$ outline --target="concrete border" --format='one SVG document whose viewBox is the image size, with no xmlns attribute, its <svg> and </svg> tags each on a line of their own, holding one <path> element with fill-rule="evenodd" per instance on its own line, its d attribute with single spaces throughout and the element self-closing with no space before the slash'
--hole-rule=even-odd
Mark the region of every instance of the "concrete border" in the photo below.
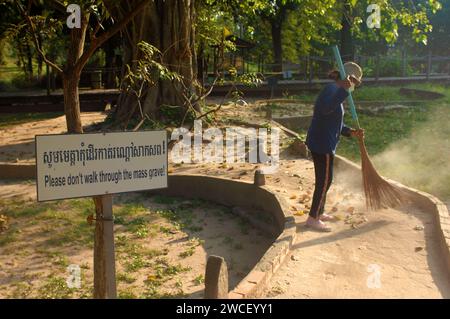
<svg viewBox="0 0 450 319">
<path fill-rule="evenodd" d="M 36 179 L 36 164 L 25 164 L 5 163 L 0 163 L 0 179 Z"/>
</svg>

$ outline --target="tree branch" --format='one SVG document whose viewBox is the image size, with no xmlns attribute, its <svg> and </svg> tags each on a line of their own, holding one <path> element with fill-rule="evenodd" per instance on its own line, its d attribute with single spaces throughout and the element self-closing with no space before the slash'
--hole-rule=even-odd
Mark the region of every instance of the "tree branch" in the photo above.
<svg viewBox="0 0 450 319">
<path fill-rule="evenodd" d="M 30 28 L 36 50 L 43 60 L 46 63 L 54 69 L 61 73 L 63 73 L 63 71 L 60 66 L 53 62 L 48 59 L 39 44 L 39 42 L 35 28 L 34 24 L 29 15 L 28 12 L 23 9 L 22 6 L 18 0 L 14 0 L 20 12 L 26 21 Z M 29 0 L 28 7 L 29 9 L 31 6 L 32 0 Z"/>
<path fill-rule="evenodd" d="M 99 47 L 110 38 L 126 26 L 136 15 L 142 11 L 145 6 L 149 4 L 151 0 L 144 0 L 138 5 L 130 12 L 119 22 L 114 24 L 109 30 L 102 34 L 98 37 L 93 38 L 89 47 L 82 55 L 75 65 L 75 69 L 81 70 L 95 51 Z"/>
</svg>

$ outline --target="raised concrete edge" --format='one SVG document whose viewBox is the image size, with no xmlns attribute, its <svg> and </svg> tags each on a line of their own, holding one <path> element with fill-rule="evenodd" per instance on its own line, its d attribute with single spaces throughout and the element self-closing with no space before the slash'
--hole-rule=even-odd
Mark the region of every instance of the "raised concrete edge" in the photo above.
<svg viewBox="0 0 450 319">
<path fill-rule="evenodd" d="M 26 164 L 6 163 L 0 163 L 0 179 L 36 179 L 36 164 Z"/>
</svg>

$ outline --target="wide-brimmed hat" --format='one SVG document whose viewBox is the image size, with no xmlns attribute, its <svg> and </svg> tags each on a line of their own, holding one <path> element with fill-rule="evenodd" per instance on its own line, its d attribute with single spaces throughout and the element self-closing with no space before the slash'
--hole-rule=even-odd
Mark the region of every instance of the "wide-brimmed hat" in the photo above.
<svg viewBox="0 0 450 319">
<path fill-rule="evenodd" d="M 362 73 L 362 68 L 357 64 L 353 62 L 347 62 L 344 64 L 344 68 L 347 76 L 352 76 L 356 79 L 357 79 L 359 83 L 361 83 L 363 72 Z"/>
</svg>

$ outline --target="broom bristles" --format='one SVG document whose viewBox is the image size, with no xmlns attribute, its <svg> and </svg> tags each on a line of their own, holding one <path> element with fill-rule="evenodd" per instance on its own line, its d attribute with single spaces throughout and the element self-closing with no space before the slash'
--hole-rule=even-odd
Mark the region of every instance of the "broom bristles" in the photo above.
<svg viewBox="0 0 450 319">
<path fill-rule="evenodd" d="M 393 208 L 398 206 L 404 202 L 405 198 L 405 193 L 400 188 L 393 185 L 380 176 L 375 169 L 369 157 L 362 137 L 360 137 L 359 142 L 361 157 L 361 164 L 363 183 L 367 209 L 372 210 L 377 210 L 382 208 L 391 207 Z"/>
</svg>

